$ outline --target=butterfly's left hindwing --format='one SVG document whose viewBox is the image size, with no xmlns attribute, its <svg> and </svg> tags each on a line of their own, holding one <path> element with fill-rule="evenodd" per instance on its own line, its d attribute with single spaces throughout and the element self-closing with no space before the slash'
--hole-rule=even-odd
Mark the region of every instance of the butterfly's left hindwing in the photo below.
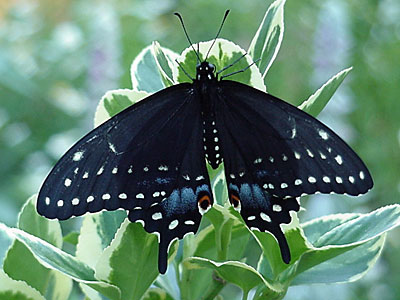
<svg viewBox="0 0 400 300">
<path fill-rule="evenodd" d="M 212 196 L 203 153 L 201 119 L 199 104 L 192 96 L 190 84 L 179 84 L 157 93 L 126 109 L 92 131 L 75 144 L 58 162 L 45 180 L 38 196 L 37 209 L 40 214 L 49 218 L 67 219 L 72 216 L 78 216 L 88 212 L 96 212 L 103 209 L 110 210 L 121 208 L 128 210 L 129 220 L 143 223 L 147 232 L 157 232 L 160 236 L 159 271 L 164 274 L 167 264 L 167 249 L 173 238 L 182 238 L 187 232 L 196 232 L 200 222 L 202 210 L 208 208 L 212 203 Z"/>
</svg>

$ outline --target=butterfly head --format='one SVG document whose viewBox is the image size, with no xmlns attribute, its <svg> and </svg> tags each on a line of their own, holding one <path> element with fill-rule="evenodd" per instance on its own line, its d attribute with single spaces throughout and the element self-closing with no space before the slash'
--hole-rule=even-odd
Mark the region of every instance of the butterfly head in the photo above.
<svg viewBox="0 0 400 300">
<path fill-rule="evenodd" d="M 208 61 L 204 61 L 202 62 L 196 66 L 196 80 L 199 81 L 210 81 L 215 80 L 215 76 L 214 71 L 215 71 L 215 67 L 213 64 L 206 62 Z"/>
</svg>

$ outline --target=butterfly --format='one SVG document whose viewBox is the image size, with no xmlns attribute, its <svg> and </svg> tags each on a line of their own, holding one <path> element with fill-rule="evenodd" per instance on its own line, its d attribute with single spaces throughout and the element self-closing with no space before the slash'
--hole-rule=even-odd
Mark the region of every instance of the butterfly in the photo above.
<svg viewBox="0 0 400 300">
<path fill-rule="evenodd" d="M 129 221 L 142 223 L 146 232 L 158 234 L 159 240 L 158 268 L 161 274 L 166 272 L 169 246 L 173 240 L 183 238 L 185 234 L 197 232 L 202 216 L 213 206 L 214 200 L 207 169 L 206 162 L 215 170 L 223 162 L 230 204 L 239 212 L 248 227 L 273 234 L 278 242 L 284 263 L 289 263 L 291 259 L 289 247 L 280 225 L 290 223 L 290 211 L 299 211 L 298 197 L 319 192 L 355 195 L 366 193 L 373 185 L 371 175 L 363 162 L 351 148 L 334 132 L 315 118 L 284 101 L 247 85 L 220 77 L 214 66 L 205 59 L 201 60 L 189 38 L 180 15 L 178 15 L 188 40 L 198 58 L 195 78 L 190 82 L 182 83 L 168 87 L 127 108 L 87 134 L 68 150 L 49 173 L 40 190 L 37 201 L 37 210 L 40 215 L 61 220 L 91 212 L 106 210 L 126 209 Z M 227 11 L 217 35 L 218 36 L 229 11 Z"/>
</svg>

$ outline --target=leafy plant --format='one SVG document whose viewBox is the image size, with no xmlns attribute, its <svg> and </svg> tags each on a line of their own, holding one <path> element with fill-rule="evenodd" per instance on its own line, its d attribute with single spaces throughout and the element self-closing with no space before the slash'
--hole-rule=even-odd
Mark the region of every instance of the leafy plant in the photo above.
<svg viewBox="0 0 400 300">
<path fill-rule="evenodd" d="M 349 282 L 359 279 L 372 267 L 382 252 L 387 232 L 400 224 L 400 205 L 387 206 L 366 214 L 337 214 L 315 219 L 300 225 L 297 215 L 292 212 L 292 223 L 283 227 L 291 250 L 292 260 L 288 265 L 282 262 L 278 246 L 271 234 L 248 230 L 239 214 L 226 204 L 227 194 L 223 169 L 209 171 L 217 204 L 204 217 L 199 231 L 195 236 L 187 235 L 179 246 L 176 241 L 170 248 L 168 274 L 159 277 L 157 266 L 157 236 L 145 232 L 141 224 L 127 222 L 125 211 L 105 212 L 85 215 L 79 232 L 63 237 L 59 222 L 41 217 L 35 211 L 36 196 L 32 196 L 26 203 L 19 214 L 18 228 L 10 228 L 0 223 L 1 243 L 10 245 L 3 259 L 3 269 L 0 273 L 0 299 L 68 299 L 73 281 L 77 282 L 88 299 L 199 299 L 210 299 L 220 294 L 225 285 L 234 284 L 241 288 L 245 300 L 252 289 L 252 299 L 283 299 L 289 286 L 303 284 Z M 96 112 L 95 121 L 96 126 L 133 103 L 164 87 L 190 80 L 183 70 L 193 77 L 196 63 L 196 56 L 190 47 L 180 55 L 155 43 L 143 50 L 134 61 L 131 68 L 133 90 L 111 90 L 101 100 Z M 265 77 L 278 52 L 283 36 L 283 16 L 284 0 L 277 0 L 268 9 L 246 55 L 231 67 L 228 72 L 234 72 L 250 66 L 246 72 L 235 74 L 231 78 L 265 91 Z M 300 108 L 315 116 L 322 110 L 351 69 L 340 72 L 325 83 L 311 96 L 301 104 Z M 209 61 L 219 69 L 237 60 L 246 51 L 229 41 L 218 38 L 209 55 Z M 199 43 L 200 56 L 205 56 L 213 41 Z M 62 250 L 63 242 L 77 246 L 75 256 Z M 248 253 L 258 256 L 255 264 Z M 248 245 L 257 245 L 257 249 L 248 249 Z M 180 67 L 175 62 L 175 58 L 180 62 Z M 253 61 L 259 59 L 258 63 L 252 65 Z"/>
</svg>

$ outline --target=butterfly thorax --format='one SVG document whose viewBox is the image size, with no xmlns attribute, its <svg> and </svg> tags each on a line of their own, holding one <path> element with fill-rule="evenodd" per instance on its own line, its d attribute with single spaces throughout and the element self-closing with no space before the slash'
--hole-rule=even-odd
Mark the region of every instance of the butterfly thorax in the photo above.
<svg viewBox="0 0 400 300">
<path fill-rule="evenodd" d="M 215 170 L 222 161 L 222 155 L 220 147 L 219 138 L 215 115 L 215 104 L 218 80 L 214 74 L 215 66 L 205 61 L 199 64 L 196 69 L 196 78 L 194 81 L 194 86 L 200 100 L 203 131 L 203 144 L 205 156 L 209 164 L 210 164 Z"/>
</svg>

